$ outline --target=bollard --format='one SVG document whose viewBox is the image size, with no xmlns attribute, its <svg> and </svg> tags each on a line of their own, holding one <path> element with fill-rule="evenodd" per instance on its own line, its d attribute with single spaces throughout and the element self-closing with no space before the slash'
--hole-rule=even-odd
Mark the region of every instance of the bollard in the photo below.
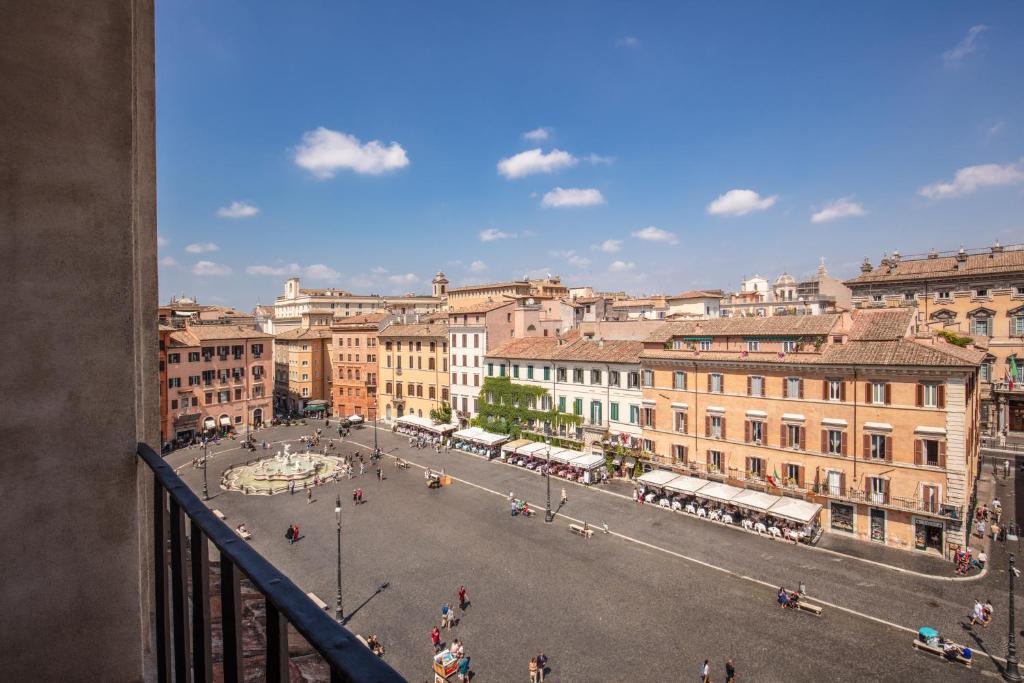
<svg viewBox="0 0 1024 683">
<path fill-rule="evenodd" d="M 806 594 L 806 586 L 804 582 L 800 580 L 799 587 L 799 592 L 802 596 Z"/>
</svg>

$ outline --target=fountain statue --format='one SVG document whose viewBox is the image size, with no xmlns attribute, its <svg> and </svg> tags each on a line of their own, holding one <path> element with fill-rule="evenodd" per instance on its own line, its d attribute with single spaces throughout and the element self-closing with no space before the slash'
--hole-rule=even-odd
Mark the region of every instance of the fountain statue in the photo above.
<svg viewBox="0 0 1024 683">
<path fill-rule="evenodd" d="M 296 454 L 290 452 L 290 444 L 285 444 L 283 450 L 260 461 L 232 466 L 225 471 L 221 481 L 221 488 L 230 491 L 239 491 L 245 494 L 270 495 L 286 491 L 293 487 L 300 489 L 312 484 L 316 478 L 321 481 L 336 477 L 341 470 L 341 461 L 339 457 L 312 453 Z"/>
</svg>

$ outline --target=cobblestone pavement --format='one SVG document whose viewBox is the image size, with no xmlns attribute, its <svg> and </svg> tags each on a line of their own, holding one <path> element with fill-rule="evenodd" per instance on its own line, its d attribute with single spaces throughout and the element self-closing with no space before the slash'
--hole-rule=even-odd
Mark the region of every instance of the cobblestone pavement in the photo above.
<svg viewBox="0 0 1024 683">
<path fill-rule="evenodd" d="M 964 582 L 906 572 L 828 552 L 782 543 L 650 506 L 638 506 L 610 492 L 551 481 L 554 501 L 565 484 L 569 499 L 553 523 L 510 516 L 506 498 L 508 491 L 542 509 L 545 501 L 544 478 L 521 469 L 455 452 L 444 454 L 409 449 L 406 439 L 381 430 L 378 438 L 384 451 L 445 472 L 457 480 L 439 491 L 425 488 L 422 469 L 396 470 L 390 457 L 384 460 L 384 483 L 369 475 L 318 488 L 310 505 L 303 495 L 251 496 L 222 492 L 216 484 L 224 467 L 251 457 L 230 440 L 213 447 L 209 474 L 211 506 L 225 512 L 231 525 L 244 521 L 254 533 L 253 545 L 305 589 L 313 591 L 333 607 L 336 589 L 335 496 L 342 496 L 344 605 L 352 631 L 378 634 L 388 649 L 387 660 L 412 681 L 428 680 L 431 627 L 438 622 L 441 603 L 455 600 L 455 589 L 465 583 L 472 603 L 450 636 L 464 639 L 480 680 L 518 680 L 530 656 L 543 649 L 550 659 L 550 681 L 674 680 L 694 676 L 704 657 L 710 658 L 720 681 L 725 658 L 732 657 L 746 680 L 959 680 L 968 672 L 911 649 L 916 627 L 930 624 L 956 640 L 980 647 L 961 625 L 974 597 L 992 597 L 997 615 L 994 625 L 978 634 L 981 648 L 1005 655 L 1006 571 L 994 567 L 1006 558 L 1002 548 L 992 549 L 993 570 L 980 579 Z M 777 609 L 774 600 L 777 585 L 795 586 L 805 581 L 809 595 L 826 605 L 823 617 Z M 190 449 L 167 456 L 194 489 L 201 490 L 202 472 L 187 464 L 202 451 Z M 607 523 L 611 532 L 586 540 L 568 532 L 569 520 L 585 520 L 595 527 Z M 319 423 L 307 426 L 265 429 L 259 439 L 294 441 Z M 373 443 L 372 427 L 353 431 L 342 450 L 368 452 Z M 999 664 L 979 653 L 972 676 L 995 672 Z M 299 523 L 304 539 L 289 547 L 283 533 L 290 522 Z M 1005 505 L 1012 494 L 1012 481 L 994 482 Z M 353 506 L 350 491 L 359 485 L 366 493 L 366 504 Z"/>
</svg>

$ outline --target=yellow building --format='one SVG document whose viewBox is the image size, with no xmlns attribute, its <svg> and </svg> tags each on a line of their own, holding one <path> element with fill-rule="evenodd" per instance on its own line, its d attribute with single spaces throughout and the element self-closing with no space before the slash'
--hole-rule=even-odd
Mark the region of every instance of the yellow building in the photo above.
<svg viewBox="0 0 1024 683">
<path fill-rule="evenodd" d="M 558 276 L 539 279 L 479 284 L 447 289 L 447 303 L 450 309 L 458 309 L 490 301 L 495 302 L 506 300 L 532 298 L 536 300 L 563 299 L 568 297 L 569 289 L 562 284 Z"/>
<path fill-rule="evenodd" d="M 274 346 L 275 386 L 275 409 L 282 413 L 300 413 L 311 412 L 313 407 L 324 406 L 325 411 L 330 405 L 332 372 L 330 359 L 332 339 L 331 329 L 322 327 L 300 327 L 275 335 Z"/>
<path fill-rule="evenodd" d="M 967 518 L 978 465 L 979 367 L 984 351 L 956 346 L 934 336 L 922 338 L 912 334 L 913 310 L 895 311 L 858 311 L 842 314 L 725 319 L 668 324 L 647 338 L 641 360 L 643 450 L 656 462 L 679 471 L 737 486 L 805 499 L 823 506 L 819 523 L 825 532 L 948 556 L 966 540 Z"/>
<path fill-rule="evenodd" d="M 379 368 L 377 375 L 378 385 L 377 406 L 382 418 L 390 420 L 407 415 L 429 417 L 431 410 L 439 408 L 449 400 L 448 328 L 445 320 L 426 324 L 390 324 L 379 333 L 377 352 Z"/>
<path fill-rule="evenodd" d="M 1019 375 L 1011 388 L 1012 357 L 1019 369 L 1024 363 L 1024 245 L 1003 246 L 998 243 L 989 248 L 903 257 L 898 252 L 883 258 L 877 268 L 865 259 L 860 275 L 846 282 L 853 292 L 852 302 L 856 308 L 912 307 L 916 310 L 916 323 L 919 329 L 948 332 L 969 337 L 989 351 L 981 367 L 982 429 L 991 433 L 1010 432 L 1024 438 L 1024 378 Z"/>
</svg>

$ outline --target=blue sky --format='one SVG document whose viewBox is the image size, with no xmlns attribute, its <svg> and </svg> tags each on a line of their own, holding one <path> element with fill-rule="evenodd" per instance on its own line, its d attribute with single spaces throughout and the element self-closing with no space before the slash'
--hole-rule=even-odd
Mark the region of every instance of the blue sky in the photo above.
<svg viewBox="0 0 1024 683">
<path fill-rule="evenodd" d="M 809 273 L 823 256 L 834 275 L 851 276 L 862 258 L 897 249 L 903 253 L 1024 241 L 1024 9 L 1019 2 L 958 3 L 402 2 L 281 2 L 179 0 L 157 3 L 158 220 L 161 300 L 180 293 L 246 308 L 273 300 L 289 273 L 301 274 L 305 286 L 334 286 L 362 292 L 428 291 L 432 273 L 443 269 L 454 285 L 553 272 L 566 282 L 645 293 L 699 288 L 736 289 L 743 274 Z"/>
</svg>

